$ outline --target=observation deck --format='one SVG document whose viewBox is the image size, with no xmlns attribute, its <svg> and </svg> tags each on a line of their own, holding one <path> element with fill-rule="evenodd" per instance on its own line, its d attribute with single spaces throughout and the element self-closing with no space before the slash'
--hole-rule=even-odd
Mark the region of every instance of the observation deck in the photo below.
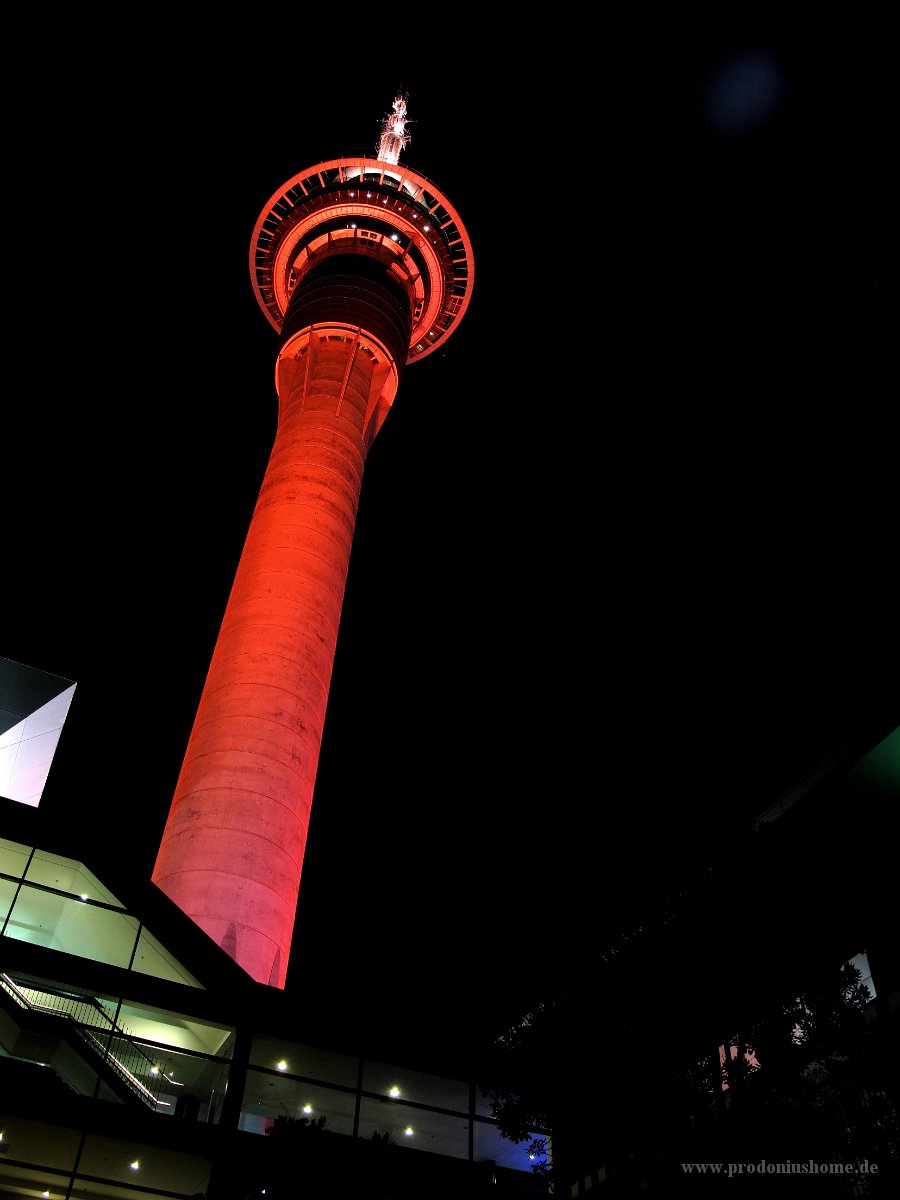
<svg viewBox="0 0 900 1200">
<path fill-rule="evenodd" d="M 337 158 L 303 170 L 286 182 L 267 202 L 254 228 L 250 249 L 250 276 L 257 300 L 272 327 L 280 334 L 291 295 L 305 273 L 331 255 L 361 254 L 380 261 L 405 289 L 411 306 L 412 327 L 407 364 L 431 354 L 456 327 L 470 302 L 475 268 L 470 240 L 460 218 L 445 196 L 425 177 L 404 166 L 376 158 Z"/>
</svg>

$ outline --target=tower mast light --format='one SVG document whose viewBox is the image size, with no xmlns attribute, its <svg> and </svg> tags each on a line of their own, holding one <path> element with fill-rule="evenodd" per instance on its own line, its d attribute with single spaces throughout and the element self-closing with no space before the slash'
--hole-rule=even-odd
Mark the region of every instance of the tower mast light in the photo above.
<svg viewBox="0 0 900 1200">
<path fill-rule="evenodd" d="M 407 123 L 407 105 L 405 93 L 394 98 L 391 113 L 384 118 L 377 154 L 377 159 L 394 165 L 398 163 L 400 155 L 410 140 L 410 135 L 404 130 Z"/>
</svg>

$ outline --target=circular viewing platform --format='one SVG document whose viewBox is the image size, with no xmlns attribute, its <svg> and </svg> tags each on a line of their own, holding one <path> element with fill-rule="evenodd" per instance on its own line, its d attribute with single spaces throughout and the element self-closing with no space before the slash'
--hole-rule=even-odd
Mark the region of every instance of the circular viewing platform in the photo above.
<svg viewBox="0 0 900 1200">
<path fill-rule="evenodd" d="M 379 259 L 406 289 L 411 304 L 412 328 L 407 364 L 434 351 L 458 324 L 470 301 L 475 270 L 470 239 L 457 213 L 438 189 L 424 177 L 406 167 L 371 158 L 341 158 L 306 169 L 288 180 L 267 202 L 254 228 L 250 250 L 250 273 L 256 299 L 273 328 L 280 333 L 291 293 L 308 269 L 330 254 L 360 253 Z"/>
</svg>

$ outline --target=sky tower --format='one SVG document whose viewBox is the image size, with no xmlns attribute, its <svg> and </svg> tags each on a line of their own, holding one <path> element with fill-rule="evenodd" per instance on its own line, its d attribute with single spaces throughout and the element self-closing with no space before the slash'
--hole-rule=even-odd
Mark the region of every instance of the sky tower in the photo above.
<svg viewBox="0 0 900 1200">
<path fill-rule="evenodd" d="M 276 435 L 209 668 L 152 875 L 154 882 L 255 980 L 279 988 L 284 986 L 338 630 L 366 455 L 395 398 L 404 367 L 432 353 L 454 331 L 471 298 L 474 270 L 470 240 L 455 210 L 430 180 L 398 163 L 407 142 L 406 96 L 399 95 L 384 120 L 375 157 L 335 159 L 304 169 L 286 182 L 267 202 L 254 228 L 250 249 L 250 277 L 260 308 L 280 337 L 275 374 L 279 413 Z"/>
</svg>

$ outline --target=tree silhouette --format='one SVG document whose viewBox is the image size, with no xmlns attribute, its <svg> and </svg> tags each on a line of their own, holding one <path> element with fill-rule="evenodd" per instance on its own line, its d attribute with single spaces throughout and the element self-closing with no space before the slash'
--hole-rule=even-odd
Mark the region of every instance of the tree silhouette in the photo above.
<svg viewBox="0 0 900 1200">
<path fill-rule="evenodd" d="M 857 1168 L 859 1164 L 877 1164 L 876 1175 L 811 1175 L 805 1182 L 810 1194 L 844 1196 L 886 1195 L 895 1193 L 900 1159 L 900 1109 L 895 1028 L 867 1019 L 868 993 L 856 968 L 847 962 L 835 970 L 822 973 L 800 995 L 772 1002 L 743 1038 L 696 1063 L 686 1074 L 695 1130 L 694 1161 L 843 1164 Z M 793 1194 L 798 1194 L 798 1181 L 792 1175 Z"/>
</svg>

